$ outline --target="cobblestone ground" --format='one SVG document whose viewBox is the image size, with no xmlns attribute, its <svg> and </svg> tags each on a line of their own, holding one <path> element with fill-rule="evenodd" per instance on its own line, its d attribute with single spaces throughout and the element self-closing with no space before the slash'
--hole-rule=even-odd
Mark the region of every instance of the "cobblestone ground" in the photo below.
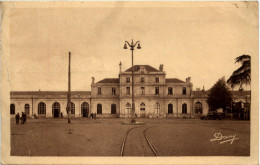
<svg viewBox="0 0 260 165">
<path fill-rule="evenodd" d="M 98 119 L 94 120 L 80 118 L 82 119 L 73 119 L 71 124 L 67 124 L 67 119 L 28 119 L 26 125 L 16 125 L 14 119 L 11 119 L 11 155 L 14 156 L 119 156 L 124 135 L 127 130 L 135 126 L 127 125 L 122 125 L 122 122 L 130 121 L 127 119 Z M 250 156 L 250 121 L 232 121 L 228 120 L 216 121 L 204 121 L 192 119 L 138 119 L 145 122 L 147 127 L 155 126 L 147 130 L 147 134 L 150 140 L 157 152 L 159 156 L 217 156 L 221 155 L 226 156 L 232 155 L 237 156 Z M 218 141 L 210 141 L 214 136 L 215 133 L 220 133 L 218 137 L 222 134 L 222 140 Z M 220 143 L 231 138 L 223 136 L 235 135 L 237 139 L 232 142 L 228 141 L 220 144 Z M 137 143 L 130 140 L 130 143 Z"/>
</svg>

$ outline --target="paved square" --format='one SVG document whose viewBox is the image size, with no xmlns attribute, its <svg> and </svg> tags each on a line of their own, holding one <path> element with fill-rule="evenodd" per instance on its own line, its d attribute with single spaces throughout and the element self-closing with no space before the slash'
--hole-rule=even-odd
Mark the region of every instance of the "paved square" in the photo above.
<svg viewBox="0 0 260 165">
<path fill-rule="evenodd" d="M 216 121 L 203 121 L 195 119 L 138 119 L 138 121 L 142 121 L 146 123 L 144 126 L 122 125 L 122 122 L 130 121 L 127 119 L 99 119 L 93 120 L 80 118 L 72 120 L 72 124 L 67 124 L 67 119 L 29 119 L 25 125 L 16 125 L 14 119 L 11 119 L 11 155 L 14 156 L 120 156 L 121 149 L 124 136 L 127 130 L 133 127 L 148 127 L 147 136 L 157 152 L 159 156 L 232 156 L 250 156 L 250 121 L 232 121 L 228 120 Z M 136 149 L 132 151 L 132 156 L 144 156 L 141 151 L 144 146 L 132 138 L 129 137 L 127 146 L 131 146 Z M 133 131 L 133 136 L 138 133 Z M 216 138 L 220 140 L 210 140 Z"/>
</svg>

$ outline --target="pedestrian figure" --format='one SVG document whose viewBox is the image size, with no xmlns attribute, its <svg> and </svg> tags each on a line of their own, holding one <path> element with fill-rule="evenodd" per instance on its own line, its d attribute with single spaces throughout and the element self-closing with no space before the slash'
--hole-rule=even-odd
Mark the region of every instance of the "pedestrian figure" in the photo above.
<svg viewBox="0 0 260 165">
<path fill-rule="evenodd" d="M 61 118 L 63 118 L 63 113 L 61 111 Z"/>
<path fill-rule="evenodd" d="M 22 114 L 22 124 L 26 123 L 26 115 L 23 111 Z"/>
<path fill-rule="evenodd" d="M 20 116 L 18 112 L 15 117 L 16 119 L 16 124 L 19 124 L 19 120 Z"/>
<path fill-rule="evenodd" d="M 24 114 L 24 123 L 26 123 L 26 121 L 27 117 L 25 113 Z"/>
<path fill-rule="evenodd" d="M 91 113 L 90 118 L 93 119 L 93 113 Z"/>
<path fill-rule="evenodd" d="M 137 114 L 135 114 L 135 118 L 137 118 Z"/>
<path fill-rule="evenodd" d="M 24 112 L 22 112 L 21 117 L 21 124 L 24 124 Z"/>
</svg>

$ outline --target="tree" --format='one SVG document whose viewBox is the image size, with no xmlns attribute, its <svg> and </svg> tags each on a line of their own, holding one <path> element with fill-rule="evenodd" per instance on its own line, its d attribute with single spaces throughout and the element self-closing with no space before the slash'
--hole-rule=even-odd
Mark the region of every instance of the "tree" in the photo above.
<svg viewBox="0 0 260 165">
<path fill-rule="evenodd" d="M 251 80 L 251 56 L 249 55 L 241 55 L 235 59 L 235 63 L 240 63 L 243 65 L 236 70 L 233 73 L 227 81 L 227 82 L 231 87 L 232 88 L 239 85 L 239 88 L 240 90 L 243 89 L 242 86 L 244 84 L 250 84 Z"/>
<path fill-rule="evenodd" d="M 221 108 L 225 111 L 224 112 L 226 111 L 226 107 L 230 107 L 232 99 L 231 94 L 223 76 L 221 79 L 219 79 L 209 91 L 207 102 L 211 111 L 216 109 Z"/>
</svg>

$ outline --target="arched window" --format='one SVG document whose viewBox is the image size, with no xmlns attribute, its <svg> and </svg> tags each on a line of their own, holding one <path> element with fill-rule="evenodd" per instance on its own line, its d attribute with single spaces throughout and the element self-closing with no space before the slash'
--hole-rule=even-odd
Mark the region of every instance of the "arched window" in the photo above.
<svg viewBox="0 0 260 165">
<path fill-rule="evenodd" d="M 38 114 L 46 114 L 46 104 L 42 102 L 41 101 L 38 105 Z"/>
<path fill-rule="evenodd" d="M 187 114 L 187 104 L 185 102 L 182 106 L 182 112 L 183 114 Z"/>
<path fill-rule="evenodd" d="M 116 104 L 112 104 L 111 107 L 111 114 L 116 114 Z"/>
<path fill-rule="evenodd" d="M 202 103 L 200 102 L 196 102 L 195 107 L 195 113 L 202 114 Z"/>
<path fill-rule="evenodd" d="M 10 114 L 15 114 L 15 106 L 16 105 L 12 104 L 10 106 Z"/>
<path fill-rule="evenodd" d="M 102 105 L 101 104 L 97 104 L 97 114 L 102 114 Z"/>
<path fill-rule="evenodd" d="M 155 108 L 155 113 L 158 114 L 159 114 L 160 108 L 160 104 L 158 103 L 156 103 Z"/>
<path fill-rule="evenodd" d="M 81 105 L 81 111 L 82 117 L 88 117 L 89 111 L 89 104 L 87 102 L 83 102 Z"/>
<path fill-rule="evenodd" d="M 142 103 L 140 105 L 140 110 L 143 111 L 145 110 L 145 105 L 146 104 Z"/>
<path fill-rule="evenodd" d="M 173 113 L 173 105 L 172 104 L 168 104 L 168 112 L 169 114 Z"/>
<path fill-rule="evenodd" d="M 54 117 L 59 117 L 60 113 L 60 104 L 58 102 L 54 102 L 56 103 L 53 103 L 52 108 L 52 113 Z"/>
<path fill-rule="evenodd" d="M 131 110 L 131 105 L 132 104 L 128 103 L 126 105 L 125 111 L 126 109 L 126 114 L 130 114 Z"/>
<path fill-rule="evenodd" d="M 29 115 L 30 111 L 30 105 L 29 104 L 25 104 L 25 114 L 28 115 Z"/>
<path fill-rule="evenodd" d="M 140 108 L 141 116 L 139 117 L 145 117 L 145 112 L 146 114 L 145 109 L 145 104 L 143 103 L 140 104 Z"/>
</svg>

